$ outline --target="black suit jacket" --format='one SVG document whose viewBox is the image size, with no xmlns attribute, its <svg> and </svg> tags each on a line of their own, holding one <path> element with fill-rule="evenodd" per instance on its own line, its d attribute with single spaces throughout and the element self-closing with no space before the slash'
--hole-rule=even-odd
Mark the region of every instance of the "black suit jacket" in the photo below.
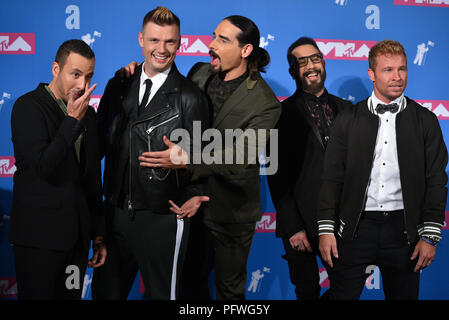
<svg viewBox="0 0 449 320">
<path fill-rule="evenodd" d="M 279 137 L 279 165 L 277 173 L 271 176 L 267 176 L 270 189 L 270 193 L 277 212 L 276 233 L 279 237 L 289 238 L 299 231 L 306 230 L 308 236 L 317 236 L 317 224 L 316 220 L 318 196 L 325 150 L 319 131 L 305 103 L 303 92 L 297 91 L 292 96 L 282 102 L 282 113 L 277 126 Z M 328 93 L 328 103 L 336 115 L 346 108 L 352 107 L 351 103 Z"/>
<path fill-rule="evenodd" d="M 37 89 L 22 96 L 15 102 L 11 117 L 12 139 L 17 170 L 14 175 L 13 198 L 9 236 L 9 242 L 18 245 L 56 250 L 70 250 L 80 239 L 87 250 L 90 245 L 90 240 L 96 235 L 103 234 L 103 224 L 101 216 L 101 175 L 95 112 L 90 106 L 82 122 L 65 115 L 51 95 L 45 89 L 45 84 L 40 84 Z M 81 150 L 81 160 L 78 162 L 74 146 L 74 142 L 82 130 L 84 134 Z"/>
</svg>

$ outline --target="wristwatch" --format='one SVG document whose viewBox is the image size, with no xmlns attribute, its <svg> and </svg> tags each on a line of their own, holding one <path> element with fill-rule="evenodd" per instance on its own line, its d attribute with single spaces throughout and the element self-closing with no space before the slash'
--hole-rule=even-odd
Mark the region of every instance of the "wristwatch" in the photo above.
<svg viewBox="0 0 449 320">
<path fill-rule="evenodd" d="M 421 239 L 426 242 L 432 245 L 433 246 L 435 246 L 439 243 L 439 239 L 437 237 L 431 236 L 421 236 Z"/>
</svg>

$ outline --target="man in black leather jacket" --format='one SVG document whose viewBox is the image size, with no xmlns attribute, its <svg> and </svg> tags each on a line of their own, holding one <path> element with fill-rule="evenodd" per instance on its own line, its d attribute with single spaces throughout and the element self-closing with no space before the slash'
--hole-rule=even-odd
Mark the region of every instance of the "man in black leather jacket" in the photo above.
<svg viewBox="0 0 449 320">
<path fill-rule="evenodd" d="M 102 153 L 105 157 L 104 188 L 107 229 L 106 240 L 111 247 L 107 263 L 93 275 L 93 299 L 126 299 L 139 269 L 146 289 L 146 295 L 151 299 L 175 299 L 179 274 L 186 246 L 183 242 L 187 235 L 189 219 L 177 219 L 176 215 L 169 211 L 169 200 L 182 201 L 196 194 L 185 169 L 173 170 L 148 167 L 148 152 L 166 149 L 166 144 L 170 144 L 170 134 L 176 129 L 185 129 L 192 137 L 194 121 L 201 121 L 202 128 L 208 128 L 208 106 L 206 98 L 194 84 L 179 73 L 174 63 L 176 52 L 180 44 L 180 21 L 168 8 L 158 7 L 145 16 L 139 38 L 145 57 L 145 63 L 137 69 L 133 77 L 122 79 L 118 75 L 109 81 L 101 101 L 98 112 Z"/>
</svg>

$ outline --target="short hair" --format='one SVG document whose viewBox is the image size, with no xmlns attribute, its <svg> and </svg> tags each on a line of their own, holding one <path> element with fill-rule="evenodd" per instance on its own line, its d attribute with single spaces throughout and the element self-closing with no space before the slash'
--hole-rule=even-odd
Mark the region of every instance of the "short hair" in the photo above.
<svg viewBox="0 0 449 320">
<path fill-rule="evenodd" d="M 173 25 L 177 25 L 180 30 L 180 20 L 172 11 L 165 7 L 159 6 L 157 7 L 146 14 L 143 20 L 142 27 L 142 32 L 145 27 L 147 23 L 152 22 L 160 26 Z"/>
<path fill-rule="evenodd" d="M 250 55 L 246 58 L 248 62 L 248 67 L 249 75 L 251 79 L 256 80 L 260 76 L 259 72 L 265 72 L 265 66 L 269 65 L 270 59 L 269 53 L 264 49 L 259 46 L 260 42 L 260 34 L 259 30 L 257 26 L 253 21 L 246 17 L 238 15 L 231 15 L 222 20 L 227 20 L 242 31 L 237 35 L 237 39 L 241 47 L 247 44 L 252 44 L 253 50 Z"/>
<path fill-rule="evenodd" d="M 70 53 L 75 53 L 80 55 L 88 59 L 94 59 L 95 55 L 91 48 L 84 41 L 76 39 L 71 39 L 73 40 L 68 40 L 63 43 L 58 49 L 56 55 L 55 60 L 59 65 L 62 70 Z"/>
<path fill-rule="evenodd" d="M 293 50 L 298 47 L 304 45 L 310 45 L 314 46 L 320 53 L 320 50 L 315 40 L 309 37 L 300 37 L 300 38 L 295 41 L 295 42 L 291 44 L 287 51 L 287 58 L 289 66 L 291 69 L 297 63 L 297 59 L 292 53 Z"/>
<path fill-rule="evenodd" d="M 404 48 L 401 43 L 393 40 L 383 40 L 374 45 L 370 50 L 368 59 L 369 63 L 369 68 L 373 69 L 374 71 L 376 64 L 376 58 L 381 55 L 404 55 L 406 58 L 406 54 Z"/>
</svg>

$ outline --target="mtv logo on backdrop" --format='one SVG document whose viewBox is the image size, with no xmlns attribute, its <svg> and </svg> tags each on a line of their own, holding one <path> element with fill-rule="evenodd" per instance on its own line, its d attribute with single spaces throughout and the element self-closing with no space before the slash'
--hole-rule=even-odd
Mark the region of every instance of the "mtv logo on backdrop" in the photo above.
<svg viewBox="0 0 449 320">
<path fill-rule="evenodd" d="M 265 273 L 269 273 L 271 270 L 270 268 L 264 267 L 263 267 L 262 271 L 259 269 L 256 270 L 251 273 L 251 281 L 248 287 L 247 291 L 250 292 L 255 293 L 259 291 L 261 287 L 262 279 L 265 275 Z"/>
<path fill-rule="evenodd" d="M 35 54 L 35 33 L 0 33 L 0 54 Z"/>
<path fill-rule="evenodd" d="M 394 0 L 394 4 L 397 5 L 422 6 L 437 7 L 449 7 L 449 0 Z"/>
<path fill-rule="evenodd" d="M 96 112 L 98 110 L 98 108 L 102 95 L 92 95 L 91 94 L 90 99 L 89 105 L 93 107 Z"/>
<path fill-rule="evenodd" d="M 256 231 L 254 232 L 261 233 L 275 232 L 276 228 L 276 214 L 275 212 L 272 212 L 268 213 L 263 213 L 262 216 L 261 220 L 259 220 L 256 224 Z"/>
<path fill-rule="evenodd" d="M 414 60 L 413 63 L 419 65 L 417 66 L 422 66 L 425 62 L 426 58 L 426 55 L 429 50 L 430 47 L 434 47 L 435 46 L 434 42 L 430 41 L 427 41 L 427 45 L 426 47 L 426 43 L 421 43 L 418 45 L 417 46 L 417 52 Z"/>
<path fill-rule="evenodd" d="M 269 44 L 270 39 L 272 41 L 276 40 L 275 39 L 274 35 L 268 34 L 266 38 L 262 36 L 261 38 L 260 36 L 260 42 L 259 46 L 262 48 L 266 48 Z"/>
<path fill-rule="evenodd" d="M 95 37 L 101 38 L 101 33 L 97 31 L 94 31 L 92 36 L 90 33 L 86 33 L 88 34 L 82 36 L 81 39 L 82 40 L 87 44 L 92 47 L 92 45 L 95 41 Z"/>
<path fill-rule="evenodd" d="M 318 39 L 315 39 L 320 50 L 323 54 L 325 59 L 353 60 L 367 60 L 369 54 L 370 48 L 376 44 L 376 41 L 369 41 L 347 40 Z"/>
<path fill-rule="evenodd" d="M 417 102 L 434 113 L 437 116 L 439 120 L 449 120 L 449 101 L 439 100 L 414 100 Z"/>
<path fill-rule="evenodd" d="M 213 40 L 212 36 L 202 35 L 181 35 L 181 42 L 179 50 L 177 51 L 177 55 L 182 56 L 209 56 L 209 45 Z"/>
<path fill-rule="evenodd" d="M 335 4 L 342 6 L 343 6 L 347 5 L 348 1 L 349 0 L 335 0 Z"/>
<path fill-rule="evenodd" d="M 0 280 L 0 298 L 14 298 L 18 296 L 17 285 L 16 278 L 14 277 L 1 277 Z"/>
<path fill-rule="evenodd" d="M 9 177 L 13 177 L 15 170 L 16 172 L 15 162 L 15 158 L 12 156 L 0 156 L 0 178 L 4 177 L 9 178 Z"/>
</svg>

